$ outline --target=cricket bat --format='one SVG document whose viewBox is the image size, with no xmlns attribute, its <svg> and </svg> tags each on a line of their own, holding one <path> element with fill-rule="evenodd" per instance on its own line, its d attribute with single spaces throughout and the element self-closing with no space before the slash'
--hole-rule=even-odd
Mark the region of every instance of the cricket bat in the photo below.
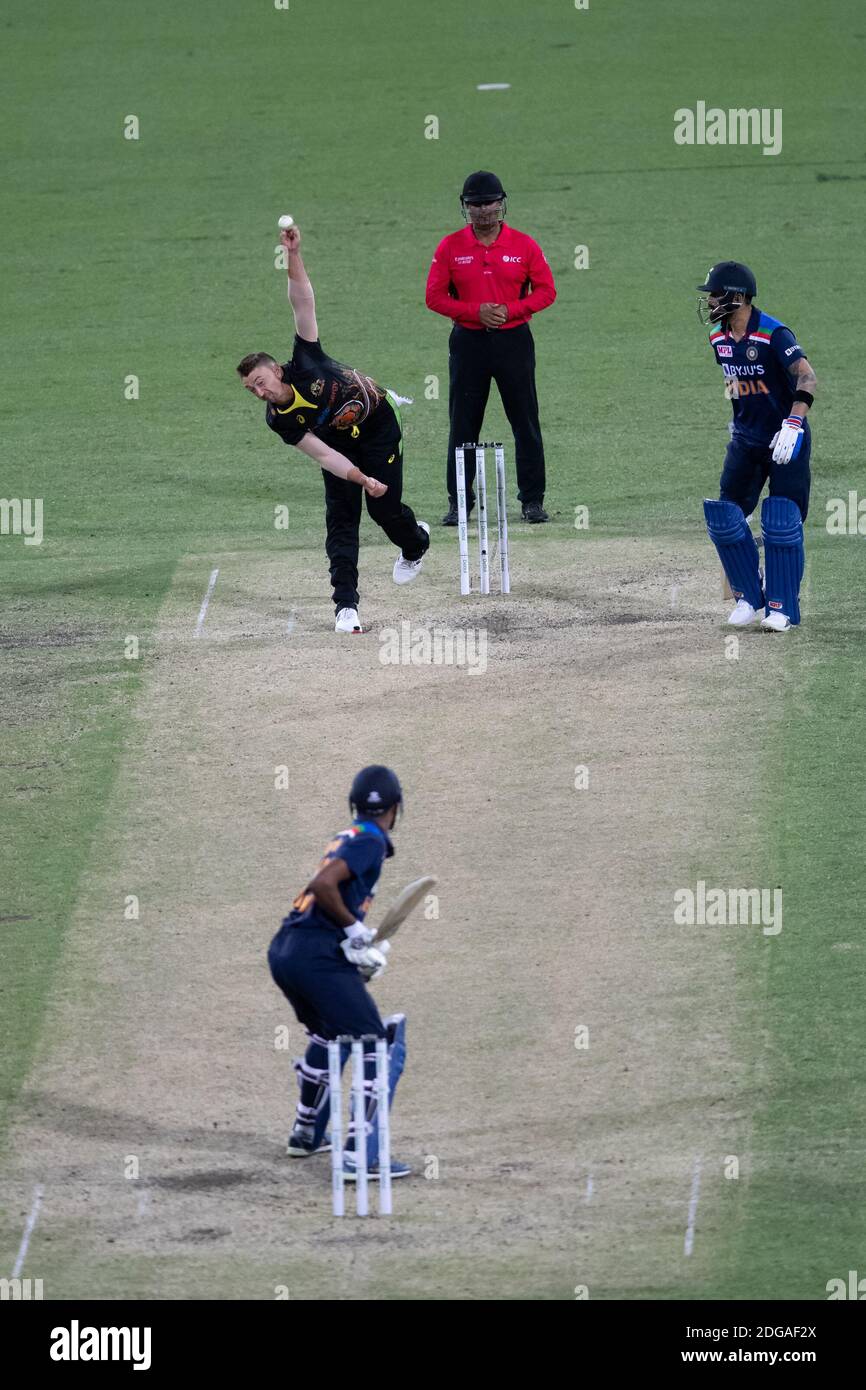
<svg viewBox="0 0 866 1390">
<path fill-rule="evenodd" d="M 393 936 L 406 919 L 438 881 L 437 877 L 428 875 L 415 880 L 406 886 L 386 911 L 377 929 L 373 944 L 386 940 Z"/>
</svg>

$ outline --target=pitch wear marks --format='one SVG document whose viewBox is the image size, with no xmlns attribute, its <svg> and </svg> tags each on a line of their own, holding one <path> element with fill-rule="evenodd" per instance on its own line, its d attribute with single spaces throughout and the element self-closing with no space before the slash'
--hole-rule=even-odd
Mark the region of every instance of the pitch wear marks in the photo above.
<svg viewBox="0 0 866 1390">
<path fill-rule="evenodd" d="M 293 387 L 294 398 L 284 407 L 268 401 L 266 408 L 266 424 L 289 445 L 297 445 L 307 432 L 313 433 L 334 449 L 345 453 L 347 439 L 364 440 L 373 439 L 391 427 L 391 415 L 386 390 L 367 375 L 328 356 L 321 347 L 320 341 L 312 342 L 295 335 L 292 359 L 282 365 L 283 380 Z"/>
<path fill-rule="evenodd" d="M 506 304 L 508 319 L 497 333 L 526 324 L 533 315 L 554 302 L 556 291 L 551 269 L 539 245 L 530 236 L 503 223 L 495 241 L 488 246 L 480 242 L 470 225 L 448 235 L 437 246 L 428 276 L 426 295 L 427 307 L 454 320 L 457 325 L 484 333 L 485 329 L 478 318 L 480 303 L 490 302 Z"/>
<path fill-rule="evenodd" d="M 736 342 L 722 325 L 714 326 L 708 338 L 724 374 L 733 408 L 733 438 L 752 445 L 768 445 L 785 418 L 790 415 L 797 387 L 787 369 L 806 355 L 792 331 L 778 320 L 754 307 L 744 336 Z"/>
</svg>

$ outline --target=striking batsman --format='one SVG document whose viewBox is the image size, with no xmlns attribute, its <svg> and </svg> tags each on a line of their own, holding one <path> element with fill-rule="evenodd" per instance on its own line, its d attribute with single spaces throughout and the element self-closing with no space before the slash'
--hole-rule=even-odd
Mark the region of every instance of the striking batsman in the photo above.
<svg viewBox="0 0 866 1390">
<path fill-rule="evenodd" d="M 375 765 L 364 768 L 353 781 L 348 799 L 354 822 L 328 844 L 318 870 L 298 897 L 271 943 L 267 957 L 273 978 L 290 1002 L 309 1039 L 304 1058 L 296 1063 L 300 1089 L 295 1122 L 286 1147 L 289 1155 L 302 1158 L 330 1149 L 325 1136 L 330 1113 L 327 1041 L 341 1036 L 387 1038 L 389 1055 L 389 1094 L 391 1102 L 406 1059 L 406 1015 L 396 1014 L 383 1021 L 364 982 L 377 978 L 385 968 L 389 941 L 373 946 L 375 932 L 363 924 L 385 860 L 395 853 L 389 836 L 402 805 L 402 791 L 396 775 L 386 767 Z M 378 1128 L 376 1124 L 375 1041 L 365 1041 L 364 1059 L 368 1172 L 378 1174 Z M 355 1181 L 355 1138 L 358 1116 L 354 1117 L 344 1153 L 344 1178 Z M 408 1176 L 409 1166 L 391 1158 L 391 1178 Z"/>
<path fill-rule="evenodd" d="M 792 330 L 753 304 L 757 292 L 754 273 L 742 263 L 727 261 L 713 265 L 700 289 L 699 318 L 711 326 L 710 343 L 723 370 L 733 411 L 731 434 L 721 477 L 719 500 L 704 500 L 704 511 L 708 530 L 737 603 L 727 622 L 735 626 L 748 627 L 765 607 L 762 629 L 782 632 L 800 622 L 799 591 L 805 563 L 803 526 L 809 508 L 811 435 L 807 417 L 814 399 L 816 376 Z M 760 509 L 766 573 L 760 574 L 758 549 L 746 519 L 752 513 L 769 478 L 769 492 Z"/>
<path fill-rule="evenodd" d="M 266 352 L 251 353 L 236 368 L 245 388 L 266 402 L 266 424 L 288 444 L 295 446 L 322 467 L 326 500 L 326 545 L 336 613 L 335 631 L 348 634 L 364 631 L 358 616 L 358 560 L 362 494 L 366 494 L 368 513 L 400 551 L 392 572 L 395 583 L 404 584 L 416 578 L 429 543 L 429 525 L 417 522 L 411 508 L 402 501 L 402 430 L 398 398 L 364 374 L 327 356 L 319 343 L 314 293 L 301 256 L 299 229 L 294 225 L 280 231 L 280 239 L 287 252 L 288 296 L 294 313 L 295 333 L 292 360 L 281 365 Z"/>
</svg>

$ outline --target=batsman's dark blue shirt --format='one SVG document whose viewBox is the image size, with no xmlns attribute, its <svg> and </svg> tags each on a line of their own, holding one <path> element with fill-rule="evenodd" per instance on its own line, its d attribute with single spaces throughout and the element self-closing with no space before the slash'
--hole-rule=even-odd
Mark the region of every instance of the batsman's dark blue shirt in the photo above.
<svg viewBox="0 0 866 1390">
<path fill-rule="evenodd" d="M 328 844 L 318 868 L 337 858 L 342 859 L 351 870 L 351 877 L 337 885 L 346 909 L 358 920 L 363 921 L 374 897 L 383 862 L 395 852 L 387 833 L 372 821 L 356 820 L 348 829 L 341 832 Z M 316 926 L 332 931 L 344 929 L 322 911 L 312 893 L 306 888 L 296 898 L 288 915 L 283 919 L 282 927 Z"/>
<path fill-rule="evenodd" d="M 796 382 L 789 372 L 790 365 L 807 356 L 792 331 L 778 320 L 754 307 L 744 337 L 737 343 L 722 325 L 714 325 L 710 332 L 710 339 L 717 361 L 723 370 L 733 409 L 733 435 L 749 444 L 767 445 L 790 414 L 796 390 Z"/>
</svg>

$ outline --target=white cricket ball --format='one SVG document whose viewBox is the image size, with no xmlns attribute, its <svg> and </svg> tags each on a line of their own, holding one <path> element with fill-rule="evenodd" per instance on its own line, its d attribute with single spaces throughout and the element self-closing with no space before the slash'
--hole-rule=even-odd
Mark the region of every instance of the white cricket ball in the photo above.
<svg viewBox="0 0 866 1390">
<path fill-rule="evenodd" d="M 294 224 L 294 220 L 292 216 L 287 214 L 280 217 L 278 221 L 278 225 L 279 229 L 284 230 L 291 228 Z"/>
</svg>

